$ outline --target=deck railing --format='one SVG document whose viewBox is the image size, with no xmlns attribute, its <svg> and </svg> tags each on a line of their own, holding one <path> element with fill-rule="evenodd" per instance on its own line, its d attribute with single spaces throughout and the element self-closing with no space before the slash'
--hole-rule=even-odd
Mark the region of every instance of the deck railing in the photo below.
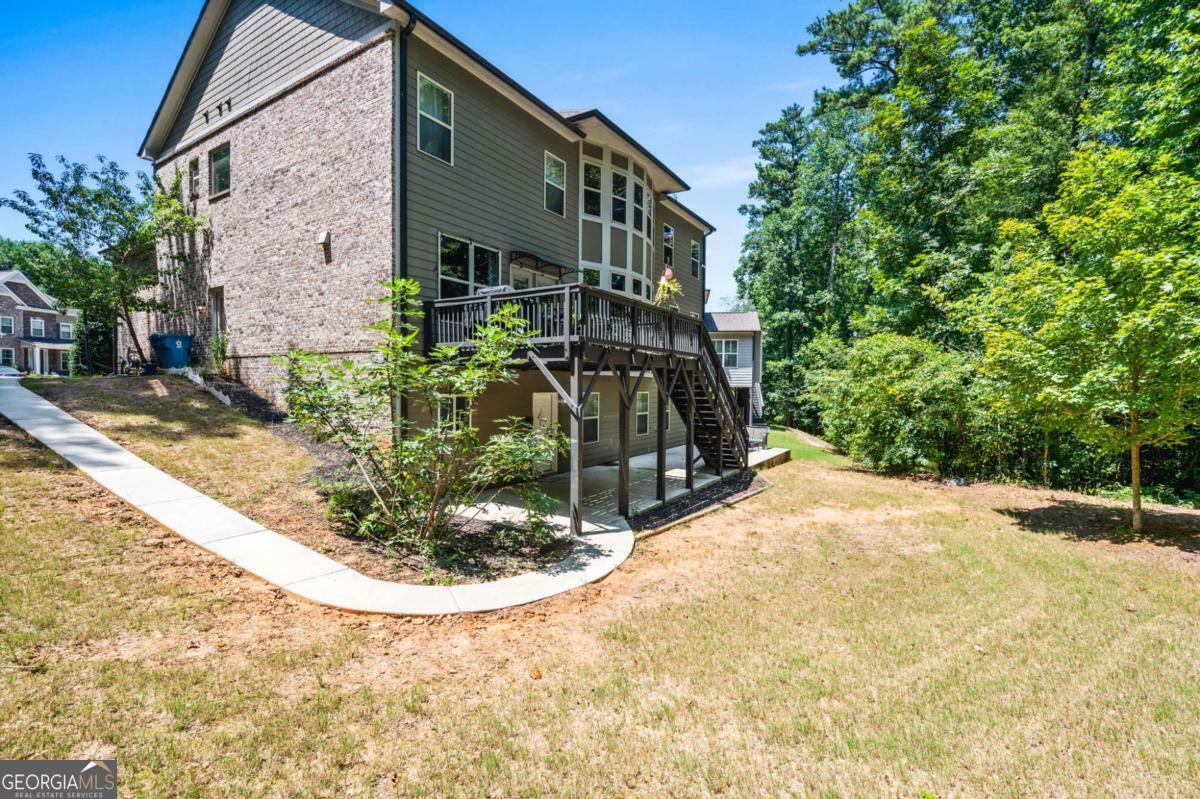
<svg viewBox="0 0 1200 799">
<path fill-rule="evenodd" d="M 468 346 L 478 327 L 497 310 L 507 305 L 517 305 L 519 315 L 532 333 L 531 346 L 539 347 L 584 341 L 604 346 L 612 346 L 652 353 L 700 357 L 703 350 L 703 328 L 700 320 L 627 297 L 580 284 L 566 285 L 434 301 L 426 303 L 426 344 L 431 347 L 442 345 Z"/>
</svg>

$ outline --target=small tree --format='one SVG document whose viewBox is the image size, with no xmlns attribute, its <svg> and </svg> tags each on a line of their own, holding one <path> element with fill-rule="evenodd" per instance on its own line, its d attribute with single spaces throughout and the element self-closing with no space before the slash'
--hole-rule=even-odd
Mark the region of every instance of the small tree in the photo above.
<svg viewBox="0 0 1200 799">
<path fill-rule="evenodd" d="M 1059 199 L 1045 208 L 1045 231 L 1025 222 L 1007 222 L 1002 230 L 1011 249 L 1008 265 L 982 300 L 980 317 L 986 351 L 982 367 L 1014 397 L 1013 405 L 1053 412 L 1080 437 L 1113 452 L 1130 453 L 1133 531 L 1142 530 L 1140 453 L 1144 446 L 1176 446 L 1187 438 L 1189 426 L 1200 422 L 1200 182 L 1162 161 L 1147 169 L 1127 150 L 1090 148 L 1077 153 L 1066 171 Z"/>
<path fill-rule="evenodd" d="M 561 434 L 536 429 L 523 420 L 503 420 L 497 433 L 482 442 L 473 421 L 474 404 L 490 385 L 515 382 L 516 351 L 529 342 L 530 334 L 515 305 L 505 305 L 477 328 L 468 348 L 440 347 L 427 356 L 420 351 L 416 321 L 422 316 L 417 281 L 402 280 L 385 283 L 389 294 L 383 299 L 396 313 L 370 328 L 380 335 L 372 357 L 359 363 L 295 350 L 287 356 L 288 380 L 285 394 L 291 419 L 320 441 L 337 444 L 350 455 L 362 489 L 369 494 L 370 511 L 356 515 L 361 534 L 390 543 L 413 541 L 425 548 L 445 540 L 452 530 L 451 520 L 458 511 L 484 503 L 489 488 L 513 483 L 524 499 L 528 526 L 544 532 L 553 502 L 535 486 L 541 465 L 556 457 L 562 446 Z M 406 398 L 410 413 L 392 416 L 395 399 Z"/>
<path fill-rule="evenodd" d="M 191 234 L 205 228 L 206 219 L 189 214 L 181 199 L 181 174 L 167 190 L 142 173 L 136 175 L 136 192 L 126 183 L 129 175 L 114 162 L 100 155 L 97 168 L 58 157 L 63 172 L 55 176 L 39 154 L 29 156 L 39 198 L 18 190 L 9 198 L 0 198 L 0 204 L 26 216 L 28 230 L 57 247 L 50 255 L 58 260 L 52 267 L 57 274 L 57 299 L 73 306 L 101 310 L 124 323 L 141 360 L 148 360 L 133 323 L 134 312 L 165 309 L 153 290 L 165 272 L 179 268 L 179 262 L 158 264 L 155 245 L 166 238 Z"/>
</svg>

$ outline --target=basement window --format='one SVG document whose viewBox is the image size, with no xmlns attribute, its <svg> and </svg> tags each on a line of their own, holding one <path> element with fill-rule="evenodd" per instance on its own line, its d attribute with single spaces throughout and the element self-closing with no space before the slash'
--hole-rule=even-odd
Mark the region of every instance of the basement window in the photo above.
<svg viewBox="0 0 1200 799">
<path fill-rule="evenodd" d="M 635 428 L 636 434 L 640 436 L 648 434 L 650 426 L 649 396 L 649 392 L 638 392 L 636 398 L 635 412 L 636 420 Z"/>
<path fill-rule="evenodd" d="M 582 412 L 582 435 L 584 444 L 599 442 L 600 433 L 599 428 L 600 402 L 600 396 L 598 392 L 592 392 L 588 397 Z"/>
</svg>

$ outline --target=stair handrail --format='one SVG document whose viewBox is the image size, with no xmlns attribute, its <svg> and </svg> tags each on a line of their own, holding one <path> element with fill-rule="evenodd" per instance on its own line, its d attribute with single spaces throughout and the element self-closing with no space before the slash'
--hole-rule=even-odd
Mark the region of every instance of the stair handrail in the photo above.
<svg viewBox="0 0 1200 799">
<path fill-rule="evenodd" d="M 722 415 L 726 418 L 727 428 L 733 431 L 733 441 L 743 467 L 748 465 L 749 437 L 744 423 L 734 410 L 736 404 L 735 395 L 724 369 L 720 367 L 715 347 L 707 329 L 701 329 L 702 350 L 700 361 L 714 387 Z"/>
</svg>

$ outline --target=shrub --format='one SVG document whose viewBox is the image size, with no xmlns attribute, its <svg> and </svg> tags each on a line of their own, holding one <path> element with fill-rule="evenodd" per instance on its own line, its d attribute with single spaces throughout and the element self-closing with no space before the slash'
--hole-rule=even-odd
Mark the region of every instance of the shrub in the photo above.
<svg viewBox="0 0 1200 799">
<path fill-rule="evenodd" d="M 211 373 L 219 375 L 224 374 L 228 358 L 228 334 L 224 331 L 219 331 L 212 334 L 208 339 L 209 365 Z"/>
<path fill-rule="evenodd" d="M 422 315 L 417 281 L 403 280 L 386 283 L 390 318 L 371 327 L 380 336 L 371 357 L 361 362 L 337 359 L 327 355 L 294 351 L 284 360 L 288 373 L 285 395 L 291 419 L 321 442 L 335 443 L 349 454 L 359 482 L 353 487 L 340 486 L 331 496 L 330 511 L 361 535 L 389 545 L 402 544 L 426 549 L 451 537 L 453 516 L 490 501 L 489 492 L 509 484 L 525 499 L 526 527 L 540 534 L 549 529 L 548 516 L 554 505 L 537 486 L 540 464 L 556 457 L 564 443 L 560 433 L 539 431 L 523 420 L 502 420 L 500 431 L 483 441 L 469 411 L 490 384 L 515 382 L 516 351 L 531 337 L 513 304 L 503 306 L 477 328 L 469 348 L 441 347 L 427 355 L 420 350 L 417 321 Z M 392 413 L 400 397 L 408 401 L 408 414 Z"/>
<path fill-rule="evenodd" d="M 855 343 L 845 354 L 843 362 L 812 370 L 807 376 L 808 396 L 818 406 L 826 437 L 854 459 L 882 472 L 929 470 L 941 474 L 957 466 L 966 438 L 970 404 L 971 372 L 969 363 L 960 355 L 942 350 L 928 341 L 891 334 L 879 334 Z"/>
</svg>

